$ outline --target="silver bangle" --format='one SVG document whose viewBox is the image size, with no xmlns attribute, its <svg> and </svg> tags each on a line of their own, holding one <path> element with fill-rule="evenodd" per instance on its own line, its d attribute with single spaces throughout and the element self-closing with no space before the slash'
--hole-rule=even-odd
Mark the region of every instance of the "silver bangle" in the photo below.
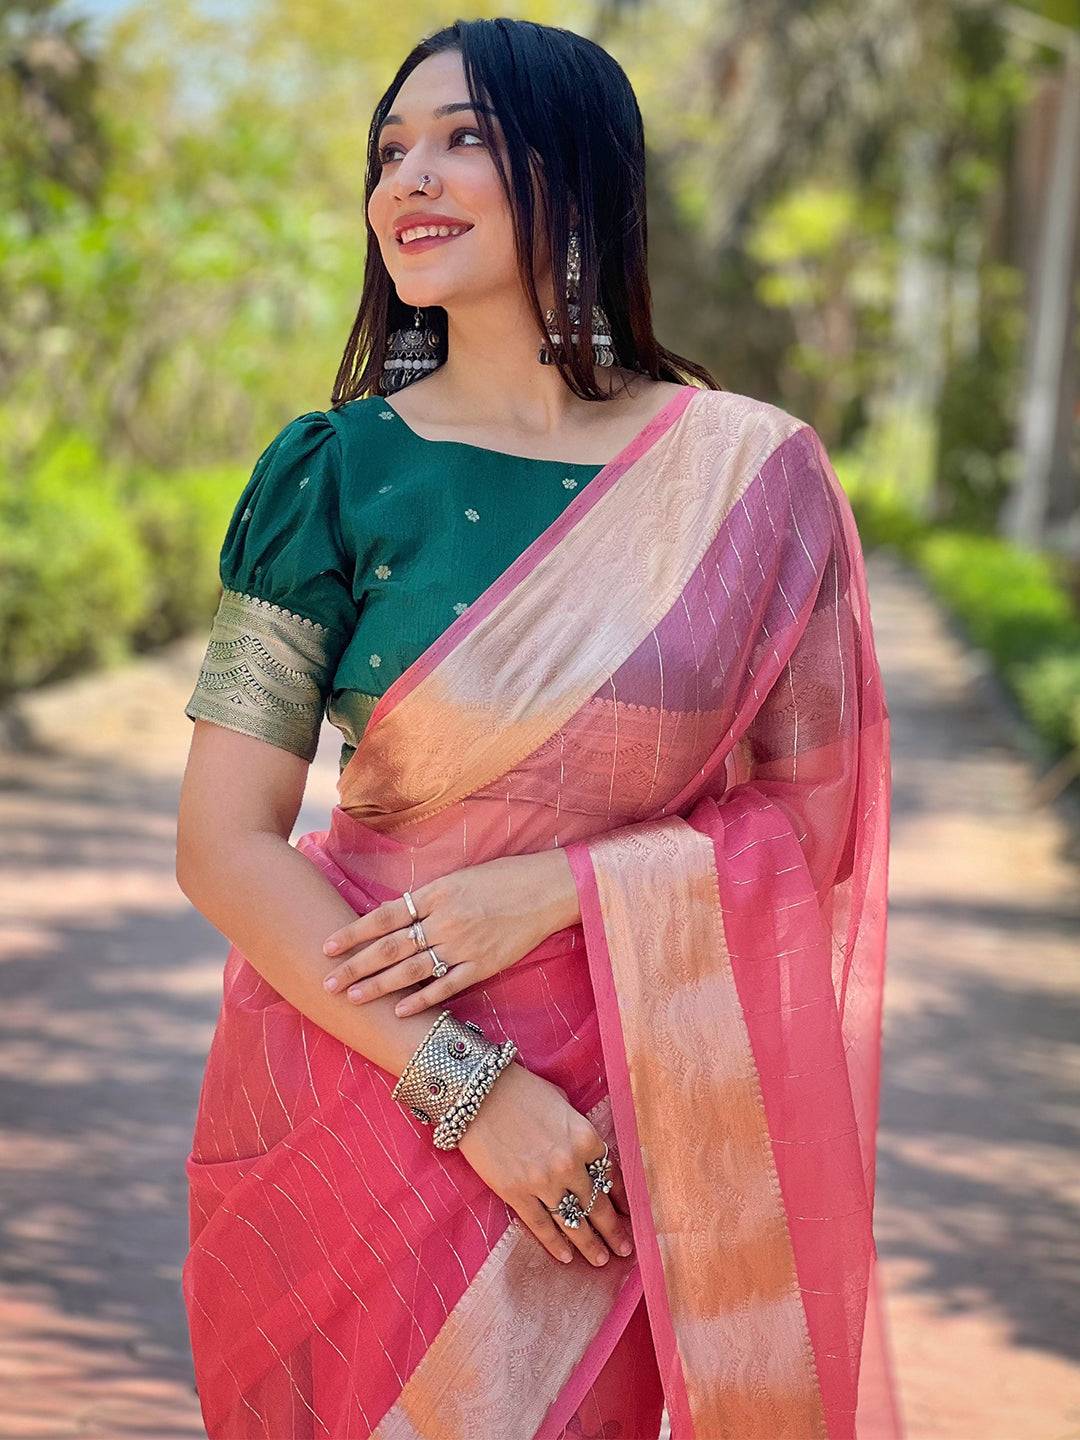
<svg viewBox="0 0 1080 1440">
<path fill-rule="evenodd" d="M 435 1130 L 433 1142 L 436 1147 L 445 1150 L 455 1148 L 477 1112 L 482 1101 L 490 1091 L 498 1076 L 515 1057 L 519 1047 L 508 1038 L 499 1045 L 491 1045 L 482 1062 L 457 1100 L 441 1119 Z"/>
<path fill-rule="evenodd" d="M 472 1021 L 459 1022 L 448 1009 L 443 1009 L 407 1063 L 390 1095 L 424 1124 L 436 1125 L 464 1094 L 471 1079 L 483 1063 L 487 1052 L 497 1048 L 484 1038 L 481 1028 Z"/>
</svg>

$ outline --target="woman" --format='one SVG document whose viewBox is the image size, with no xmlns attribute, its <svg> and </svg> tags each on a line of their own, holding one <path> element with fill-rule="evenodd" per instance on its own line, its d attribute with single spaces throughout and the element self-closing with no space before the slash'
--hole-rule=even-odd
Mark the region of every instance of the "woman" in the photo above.
<svg viewBox="0 0 1080 1440">
<path fill-rule="evenodd" d="M 268 446 L 237 503 L 220 556 L 224 593 L 188 713 L 196 722 L 180 808 L 177 875 L 188 896 L 232 940 L 189 1162 L 191 1241 L 183 1278 L 201 1406 L 211 1440 L 657 1437 L 666 1407 L 674 1440 L 897 1435 L 874 1304 L 873 1195 L 889 812 L 888 723 L 854 519 L 814 430 L 775 406 L 722 390 L 707 372 L 657 345 L 648 315 L 641 117 L 624 73 L 602 49 L 562 29 L 497 19 L 456 23 L 415 47 L 377 107 L 369 139 L 367 280 L 331 410 L 298 416 Z M 331 824 L 288 844 L 325 709 L 345 738 Z"/>
</svg>

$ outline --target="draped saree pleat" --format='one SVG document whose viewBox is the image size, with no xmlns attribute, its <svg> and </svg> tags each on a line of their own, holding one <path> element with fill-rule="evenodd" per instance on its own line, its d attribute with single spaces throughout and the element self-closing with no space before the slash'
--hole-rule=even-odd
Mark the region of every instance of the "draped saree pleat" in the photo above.
<svg viewBox="0 0 1080 1440">
<path fill-rule="evenodd" d="M 192 1240 L 183 1275 L 202 1410 L 210 1437 L 553 1440 L 586 1433 L 578 1406 L 619 1344 L 640 1346 L 642 1384 L 657 1365 L 675 1440 L 891 1440 L 900 1433 L 887 1370 L 879 1346 L 872 1229 L 889 810 L 888 723 L 854 519 L 815 432 L 786 412 L 748 397 L 685 387 L 384 694 L 342 776 L 329 827 L 295 843 L 358 912 L 452 870 L 493 858 L 564 845 L 579 892 L 582 922 L 551 936 L 508 970 L 453 997 L 454 1013 L 518 1042 L 520 1062 L 559 1085 L 618 1151 L 631 1206 L 635 1254 L 560 1267 L 456 1151 L 443 1153 L 389 1095 L 394 1079 L 304 1018 L 232 946 L 188 1164 Z M 631 1439 L 629 1392 L 596 1432 Z"/>
</svg>

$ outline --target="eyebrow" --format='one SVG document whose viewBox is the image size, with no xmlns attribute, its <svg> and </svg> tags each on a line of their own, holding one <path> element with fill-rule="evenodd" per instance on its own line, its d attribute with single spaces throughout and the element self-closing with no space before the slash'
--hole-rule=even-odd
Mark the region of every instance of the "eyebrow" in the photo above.
<svg viewBox="0 0 1080 1440">
<path fill-rule="evenodd" d="M 433 118 L 441 118 L 460 111 L 472 111 L 476 113 L 482 112 L 489 115 L 494 116 L 494 111 L 491 107 L 481 104 L 474 106 L 470 101 L 447 103 L 437 107 L 432 112 Z M 379 136 L 386 127 L 393 125 L 402 125 L 406 123 L 403 116 L 396 114 L 391 114 L 386 116 L 379 128 Z"/>
</svg>

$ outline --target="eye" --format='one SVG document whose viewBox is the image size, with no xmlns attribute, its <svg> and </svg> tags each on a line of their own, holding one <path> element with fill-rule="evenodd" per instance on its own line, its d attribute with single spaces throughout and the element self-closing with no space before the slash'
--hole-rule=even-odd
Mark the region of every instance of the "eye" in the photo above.
<svg viewBox="0 0 1080 1440">
<path fill-rule="evenodd" d="M 390 163 L 395 157 L 388 154 L 389 151 L 402 148 L 397 142 L 390 142 L 379 150 L 379 159 L 382 164 Z M 476 139 L 482 147 L 484 143 L 481 135 L 476 130 L 459 128 L 451 133 L 450 142 L 452 146 L 459 135 L 469 135 Z"/>
</svg>

